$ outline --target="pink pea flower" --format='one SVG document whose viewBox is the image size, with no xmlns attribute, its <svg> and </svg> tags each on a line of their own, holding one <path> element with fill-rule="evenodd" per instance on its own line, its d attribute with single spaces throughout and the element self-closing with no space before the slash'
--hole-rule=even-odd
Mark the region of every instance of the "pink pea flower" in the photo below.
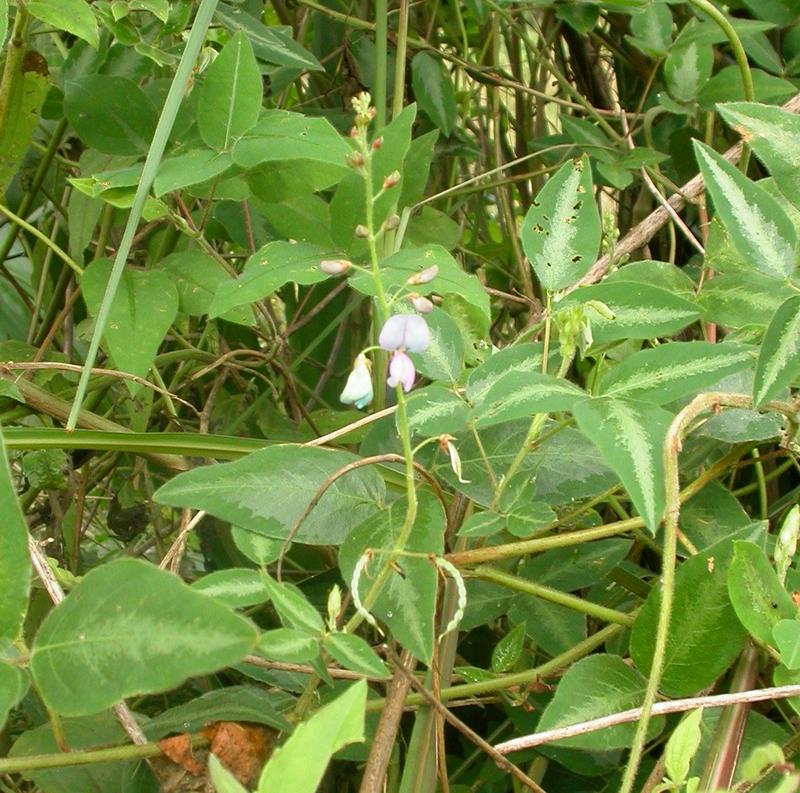
<svg viewBox="0 0 800 793">
<path fill-rule="evenodd" d="M 413 314 L 397 314 L 390 317 L 385 323 L 379 335 L 379 345 L 384 349 L 391 351 L 400 350 L 418 353 L 426 351 L 430 344 L 430 332 L 426 322 L 421 316 Z"/>
<path fill-rule="evenodd" d="M 389 376 L 386 383 L 391 387 L 401 386 L 406 393 L 410 391 L 414 384 L 416 374 L 414 364 L 408 355 L 403 350 L 395 350 L 390 361 L 389 368 Z"/>
</svg>

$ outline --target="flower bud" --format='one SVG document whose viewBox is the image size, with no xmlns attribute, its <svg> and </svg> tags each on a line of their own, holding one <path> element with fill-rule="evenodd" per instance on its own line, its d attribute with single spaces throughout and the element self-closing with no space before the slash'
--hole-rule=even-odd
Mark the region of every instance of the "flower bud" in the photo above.
<svg viewBox="0 0 800 793">
<path fill-rule="evenodd" d="M 345 273 L 351 267 L 352 263 L 347 260 L 322 260 L 319 266 L 321 271 L 330 276 L 337 276 Z"/>
<path fill-rule="evenodd" d="M 383 183 L 383 189 L 386 190 L 390 189 L 396 185 L 400 180 L 401 176 L 399 171 L 395 170 L 386 177 Z"/>
<path fill-rule="evenodd" d="M 364 165 L 365 159 L 362 153 L 357 151 L 354 151 L 346 156 L 346 164 L 350 167 L 356 169 L 361 167 Z"/>
<path fill-rule="evenodd" d="M 412 292 L 409 296 L 409 300 L 417 312 L 421 314 L 426 314 L 431 313 L 434 307 L 433 303 L 427 298 Z"/>
<path fill-rule="evenodd" d="M 383 137 L 378 135 L 373 141 L 371 145 L 373 150 L 378 151 L 376 150 L 380 149 L 383 143 Z"/>
<path fill-rule="evenodd" d="M 393 213 L 385 220 L 383 225 L 385 230 L 389 231 L 394 229 L 398 227 L 400 222 L 400 217 L 397 213 Z"/>
<path fill-rule="evenodd" d="M 369 231 L 367 227 L 362 224 L 358 224 L 355 229 L 355 236 L 359 238 L 369 238 Z"/>
<path fill-rule="evenodd" d="M 421 285 L 429 283 L 436 277 L 439 269 L 437 265 L 433 265 L 409 277 L 406 283 L 410 285 Z"/>
<path fill-rule="evenodd" d="M 458 451 L 453 443 L 454 437 L 448 434 L 445 434 L 439 437 L 439 445 L 442 450 L 448 454 L 451 469 L 456 475 L 460 483 L 465 484 L 470 483 L 470 480 L 464 480 L 462 473 L 462 463 Z"/>
<path fill-rule="evenodd" d="M 360 409 L 369 404 L 373 398 L 373 390 L 371 374 L 371 364 L 362 352 L 357 357 L 344 389 L 340 395 L 340 401 L 345 404 L 352 404 Z"/>
<path fill-rule="evenodd" d="M 389 368 L 389 376 L 386 383 L 391 387 L 402 386 L 404 392 L 408 393 L 413 387 L 416 374 L 414 364 L 408 355 L 401 350 L 396 350 L 391 357 Z"/>
</svg>

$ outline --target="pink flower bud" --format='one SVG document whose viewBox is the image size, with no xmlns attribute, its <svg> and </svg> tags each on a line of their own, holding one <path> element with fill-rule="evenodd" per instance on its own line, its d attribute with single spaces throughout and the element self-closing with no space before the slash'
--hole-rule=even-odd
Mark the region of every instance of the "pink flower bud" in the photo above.
<svg viewBox="0 0 800 793">
<path fill-rule="evenodd" d="M 416 374 L 413 362 L 407 354 L 400 350 L 396 350 L 391 357 L 389 368 L 389 376 L 386 383 L 391 387 L 401 386 L 407 394 L 413 386 Z"/>
<path fill-rule="evenodd" d="M 421 285 L 429 283 L 437 276 L 439 269 L 437 265 L 433 265 L 413 275 L 406 280 L 409 285 Z"/>
<path fill-rule="evenodd" d="M 409 296 L 409 299 L 416 311 L 422 314 L 426 314 L 431 313 L 434 307 L 433 303 L 427 298 L 412 292 Z"/>
<path fill-rule="evenodd" d="M 383 184 L 383 189 L 386 190 L 390 189 L 396 185 L 400 180 L 401 176 L 399 171 L 395 170 L 386 177 Z"/>
<path fill-rule="evenodd" d="M 347 155 L 345 159 L 348 166 L 356 169 L 361 167 L 364 165 L 365 159 L 361 152 L 356 151 Z"/>
<path fill-rule="evenodd" d="M 376 138 L 375 138 L 372 143 L 372 150 L 376 150 L 380 149 L 383 143 L 383 138 L 384 137 L 380 136 Z"/>
<path fill-rule="evenodd" d="M 351 267 L 351 263 L 347 260 L 323 260 L 319 266 L 321 271 L 330 276 L 337 276 L 346 272 Z"/>
</svg>

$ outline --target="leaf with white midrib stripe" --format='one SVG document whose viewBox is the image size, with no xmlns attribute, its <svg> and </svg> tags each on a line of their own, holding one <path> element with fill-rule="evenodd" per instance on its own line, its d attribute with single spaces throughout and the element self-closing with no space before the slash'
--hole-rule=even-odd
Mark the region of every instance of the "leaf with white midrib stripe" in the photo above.
<svg viewBox="0 0 800 793">
<path fill-rule="evenodd" d="M 654 534 L 661 520 L 665 504 L 664 472 L 662 455 L 665 436 L 673 415 L 651 404 L 620 399 L 598 398 L 577 403 L 573 409 L 578 428 L 598 449 L 603 458 L 616 472 L 648 529 Z"/>
<path fill-rule="evenodd" d="M 754 403 L 756 407 L 778 396 L 783 389 L 787 388 L 800 373 L 800 295 L 796 295 L 784 302 L 776 312 L 766 331 L 757 363 L 754 381 Z"/>
<path fill-rule="evenodd" d="M 699 342 L 674 342 L 635 353 L 608 372 L 601 381 L 598 392 L 606 396 L 631 398 L 657 404 L 665 404 L 713 385 L 724 377 L 745 368 L 752 363 L 755 357 L 755 348 L 733 343 L 714 344 Z"/>
</svg>

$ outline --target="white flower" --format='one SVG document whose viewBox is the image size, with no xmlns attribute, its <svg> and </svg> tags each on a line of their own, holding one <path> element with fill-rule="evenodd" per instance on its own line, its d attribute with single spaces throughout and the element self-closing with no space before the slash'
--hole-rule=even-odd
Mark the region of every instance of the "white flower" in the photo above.
<svg viewBox="0 0 800 793">
<path fill-rule="evenodd" d="M 340 401 L 345 404 L 353 404 L 359 409 L 363 408 L 373 400 L 373 390 L 371 374 L 371 364 L 363 353 L 358 355 L 349 376 L 344 389 L 340 396 Z"/>
<path fill-rule="evenodd" d="M 417 353 L 425 352 L 430 344 L 430 332 L 424 319 L 420 316 L 413 314 L 395 314 L 388 319 L 381 330 L 379 337 L 379 343 L 382 348 L 390 351 L 401 350 Z"/>
</svg>

